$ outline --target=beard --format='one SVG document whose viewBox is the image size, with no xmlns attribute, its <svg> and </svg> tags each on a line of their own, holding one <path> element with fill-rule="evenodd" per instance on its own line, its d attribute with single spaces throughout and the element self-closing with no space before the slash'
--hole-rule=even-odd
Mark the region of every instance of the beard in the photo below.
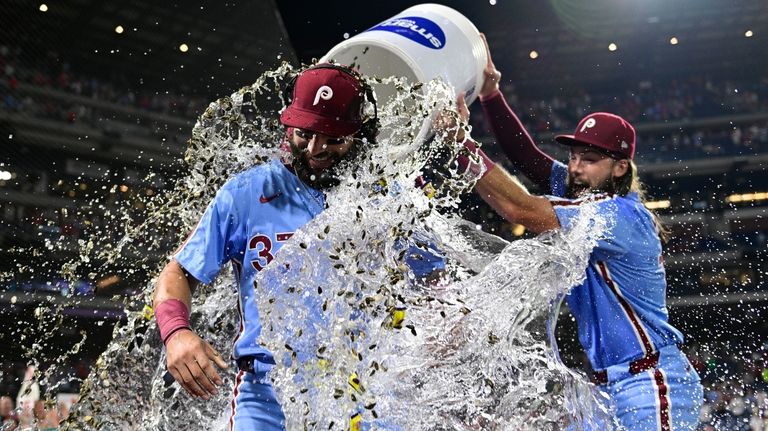
<svg viewBox="0 0 768 431">
<path fill-rule="evenodd" d="M 289 141 L 289 145 L 292 158 L 291 165 L 294 171 L 301 181 L 313 188 L 320 190 L 327 190 L 340 184 L 342 176 L 349 171 L 352 162 L 359 157 L 359 146 L 356 142 L 344 156 L 332 155 L 333 163 L 330 167 L 320 170 L 314 170 L 309 164 L 309 158 L 307 150 L 303 150 L 297 147 L 294 143 Z"/>
<path fill-rule="evenodd" d="M 597 186 L 593 187 L 588 184 L 577 181 L 570 174 L 567 181 L 565 197 L 572 199 L 577 199 L 590 194 L 602 193 L 615 194 L 616 192 L 616 185 L 612 178 L 607 179 Z"/>
</svg>

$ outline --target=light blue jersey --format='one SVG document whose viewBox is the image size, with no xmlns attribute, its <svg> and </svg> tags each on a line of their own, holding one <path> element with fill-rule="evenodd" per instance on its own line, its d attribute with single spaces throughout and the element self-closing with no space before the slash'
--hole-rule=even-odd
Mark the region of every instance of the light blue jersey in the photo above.
<svg viewBox="0 0 768 431">
<path fill-rule="evenodd" d="M 271 362 L 271 354 L 257 344 L 261 329 L 253 283 L 258 272 L 270 263 L 284 242 L 291 238 L 294 232 L 320 213 L 324 207 L 324 194 L 304 184 L 278 160 L 250 169 L 234 177 L 223 186 L 208 207 L 191 235 L 174 257 L 192 276 L 204 283 L 211 283 L 223 265 L 230 260 L 233 264 L 239 287 L 240 331 L 234 347 L 234 357 L 266 355 L 265 359 Z M 412 242 L 402 244 L 408 248 L 405 260 L 416 278 L 426 277 L 435 271 L 445 269 L 444 257 L 428 243 L 419 247 Z"/>
<path fill-rule="evenodd" d="M 572 289 L 566 300 L 577 321 L 579 338 L 594 369 L 604 369 L 613 365 L 641 358 L 666 346 L 683 342 L 683 335 L 669 324 L 665 298 L 667 289 L 661 246 L 651 214 L 639 200 L 637 193 L 630 193 L 626 196 L 592 195 L 583 199 L 562 199 L 554 197 L 550 198 L 562 228 L 568 229 L 578 214 L 580 204 L 588 202 L 598 206 L 599 212 L 615 221 L 605 239 L 598 242 L 591 254 L 585 283 Z M 561 196 L 565 193 L 565 175 L 558 171 L 568 170 L 562 163 L 555 163 L 552 170 L 553 190 Z"/>
<path fill-rule="evenodd" d="M 232 261 L 239 288 L 239 299 L 240 329 L 234 345 L 234 357 L 257 356 L 266 364 L 273 363 L 271 354 L 258 344 L 261 327 L 253 283 L 258 272 L 271 262 L 283 243 L 289 240 L 294 232 L 320 213 L 324 207 L 324 197 L 322 192 L 309 187 L 303 183 L 278 160 L 252 168 L 232 178 L 219 191 L 206 210 L 194 231 L 176 254 L 175 259 L 194 277 L 204 283 L 211 283 L 225 263 Z"/>
<path fill-rule="evenodd" d="M 231 261 L 239 289 L 238 309 L 240 320 L 239 331 L 234 343 L 233 358 L 254 357 L 253 371 L 238 373 L 232 402 L 229 429 L 234 431 L 259 430 L 283 430 L 284 417 L 274 392 L 266 377 L 269 370 L 276 365 L 273 354 L 258 344 L 261 327 L 254 283 L 257 274 L 271 262 L 283 244 L 299 229 L 323 211 L 324 205 L 323 193 L 306 185 L 279 160 L 252 168 L 234 177 L 223 186 L 209 205 L 192 233 L 174 257 L 185 270 L 196 279 L 207 284 L 212 282 L 224 264 Z M 409 251 L 406 261 L 417 278 L 425 277 L 444 266 L 443 258 L 434 250 L 417 247 L 414 243 L 404 243 Z"/>
<path fill-rule="evenodd" d="M 598 211 L 612 219 L 611 229 L 604 240 L 599 241 L 591 253 L 584 283 L 572 289 L 566 300 L 577 322 L 579 339 L 594 369 L 602 373 L 601 389 L 612 399 L 620 429 L 635 431 L 660 430 L 694 430 L 698 420 L 698 414 L 703 398 L 699 377 L 678 347 L 683 341 L 682 333 L 669 324 L 665 298 L 667 289 L 661 245 L 652 216 L 634 192 L 622 197 L 596 193 L 582 199 L 565 199 L 567 166 L 556 162 L 552 168 L 550 183 L 553 195 L 550 200 L 563 229 L 569 229 L 578 215 L 580 205 L 589 203 L 598 207 Z"/>
</svg>

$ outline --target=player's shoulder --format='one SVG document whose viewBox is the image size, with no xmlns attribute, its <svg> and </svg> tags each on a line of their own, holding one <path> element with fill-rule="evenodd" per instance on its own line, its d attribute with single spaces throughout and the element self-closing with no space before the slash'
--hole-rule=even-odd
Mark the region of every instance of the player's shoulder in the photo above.
<svg viewBox="0 0 768 431">
<path fill-rule="evenodd" d="M 227 181 L 222 188 L 232 193 L 242 190 L 248 190 L 274 182 L 278 178 L 284 177 L 289 172 L 279 160 L 272 160 L 254 166 L 237 174 Z"/>
<path fill-rule="evenodd" d="M 617 197 L 616 195 L 608 193 L 590 193 L 575 199 L 553 196 L 549 196 L 549 200 L 554 207 L 577 207 L 590 204 L 613 203 Z"/>
<path fill-rule="evenodd" d="M 648 211 L 637 192 L 631 192 L 626 195 L 622 196 L 617 195 L 615 198 L 621 209 L 625 211 L 633 211 L 648 212 Z"/>
<path fill-rule="evenodd" d="M 638 193 L 631 192 L 626 195 L 616 195 L 611 199 L 615 204 L 612 211 L 616 214 L 617 218 L 625 221 L 621 225 L 628 229 L 636 231 L 641 227 L 645 228 L 648 227 L 655 229 L 651 212 L 646 207 Z"/>
</svg>

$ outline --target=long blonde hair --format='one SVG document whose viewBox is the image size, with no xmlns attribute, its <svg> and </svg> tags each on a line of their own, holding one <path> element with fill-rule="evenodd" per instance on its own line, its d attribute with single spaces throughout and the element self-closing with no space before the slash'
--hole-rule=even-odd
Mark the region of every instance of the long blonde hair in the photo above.
<svg viewBox="0 0 768 431">
<path fill-rule="evenodd" d="M 645 205 L 646 199 L 646 192 L 644 184 L 640 181 L 637 166 L 633 160 L 628 160 L 629 168 L 623 176 L 614 178 L 614 187 L 615 193 L 621 196 L 625 196 L 632 192 L 637 193 L 641 203 Z M 670 232 L 663 224 L 658 216 L 654 211 L 649 209 L 658 235 L 662 243 L 666 243 L 669 238 Z"/>
</svg>

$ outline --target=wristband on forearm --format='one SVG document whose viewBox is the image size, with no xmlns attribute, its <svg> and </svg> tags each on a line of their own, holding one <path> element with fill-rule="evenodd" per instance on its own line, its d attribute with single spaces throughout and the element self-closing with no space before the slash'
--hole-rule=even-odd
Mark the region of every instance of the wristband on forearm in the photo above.
<svg viewBox="0 0 768 431">
<path fill-rule="evenodd" d="M 463 144 L 465 148 L 469 151 L 470 155 L 462 154 L 457 157 L 457 161 L 460 172 L 466 172 L 468 171 L 475 175 L 479 175 L 484 166 L 484 170 L 479 178 L 481 178 L 488 174 L 495 166 L 495 163 L 480 149 L 476 145 L 471 139 L 466 139 Z"/>
<path fill-rule="evenodd" d="M 189 320 L 189 311 L 186 305 L 181 301 L 177 299 L 168 299 L 158 304 L 155 310 L 155 315 L 160 333 L 161 338 L 164 344 L 177 332 L 183 329 L 187 329 L 191 330 L 191 326 Z"/>
</svg>

